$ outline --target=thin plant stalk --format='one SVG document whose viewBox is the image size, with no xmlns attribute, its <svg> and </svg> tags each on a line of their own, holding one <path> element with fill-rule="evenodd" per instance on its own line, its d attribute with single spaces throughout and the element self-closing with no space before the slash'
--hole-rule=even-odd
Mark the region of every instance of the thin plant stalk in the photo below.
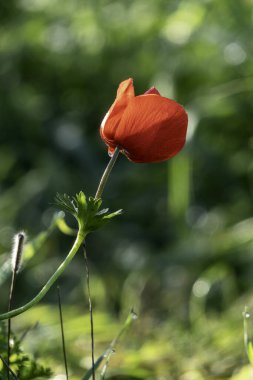
<svg viewBox="0 0 253 380">
<path fill-rule="evenodd" d="M 11 348 L 10 343 L 11 325 L 11 320 L 9 317 L 7 327 L 7 362 L 8 368 L 10 368 L 10 362 Z M 11 284 L 10 288 L 8 306 L 8 313 L 11 309 L 12 301 L 13 294 L 13 291 L 16 279 L 17 271 L 16 273 L 13 269 L 12 276 Z M 9 369 L 7 375 L 8 379 L 9 380 L 10 378 L 10 373 Z"/>
<path fill-rule="evenodd" d="M 37 328 L 39 324 L 38 320 L 37 322 L 36 322 L 31 326 L 30 326 L 25 330 L 24 331 L 20 337 L 19 340 L 20 343 L 24 342 L 23 341 L 29 333 L 32 330 Z"/>
<path fill-rule="evenodd" d="M 61 333 L 62 341 L 62 345 L 64 360 L 65 371 L 66 375 L 66 379 L 68 380 L 69 378 L 68 374 L 68 370 L 67 359 L 65 342 L 64 329 L 63 318 L 61 302 L 60 288 L 58 285 L 57 289 L 58 299 L 59 312 L 60 318 Z"/>
<path fill-rule="evenodd" d="M 95 349 L 94 338 L 94 331 L 93 314 L 93 310 L 91 298 L 90 285 L 90 276 L 88 262 L 86 248 L 85 241 L 83 244 L 83 252 L 84 256 L 86 273 L 86 277 L 87 289 L 89 306 L 90 322 L 90 326 L 91 344 L 91 348 L 92 368 L 92 380 L 95 380 L 95 366 L 94 353 Z"/>
<path fill-rule="evenodd" d="M 112 156 L 103 174 L 98 187 L 95 197 L 96 199 L 101 198 L 103 192 L 108 179 L 112 169 L 116 161 L 120 151 L 119 147 L 116 147 Z"/>
</svg>

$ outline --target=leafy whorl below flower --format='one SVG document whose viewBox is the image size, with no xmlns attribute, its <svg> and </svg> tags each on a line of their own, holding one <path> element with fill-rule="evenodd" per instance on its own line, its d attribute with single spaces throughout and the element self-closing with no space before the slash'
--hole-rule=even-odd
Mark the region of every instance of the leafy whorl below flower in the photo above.
<svg viewBox="0 0 253 380">
<path fill-rule="evenodd" d="M 170 158 L 178 153 L 183 147 L 185 142 L 188 120 L 187 114 L 183 107 L 173 100 L 161 96 L 159 92 L 153 87 L 142 95 L 136 97 L 134 91 L 133 80 L 130 78 L 120 83 L 115 100 L 101 123 L 100 133 L 102 138 L 108 146 L 108 154 L 112 155 L 117 145 L 129 160 L 138 163 L 159 162 Z"/>
<path fill-rule="evenodd" d="M 109 208 L 105 209 L 99 210 L 102 203 L 101 199 L 90 197 L 87 199 L 84 193 L 82 191 L 74 196 L 76 197 L 71 197 L 66 194 L 57 194 L 55 200 L 58 207 L 63 211 L 67 212 L 71 214 L 75 217 L 78 222 L 80 231 L 86 236 L 89 233 L 101 227 L 109 221 L 113 217 L 121 214 L 123 210 L 119 210 L 115 212 L 108 214 Z"/>
</svg>

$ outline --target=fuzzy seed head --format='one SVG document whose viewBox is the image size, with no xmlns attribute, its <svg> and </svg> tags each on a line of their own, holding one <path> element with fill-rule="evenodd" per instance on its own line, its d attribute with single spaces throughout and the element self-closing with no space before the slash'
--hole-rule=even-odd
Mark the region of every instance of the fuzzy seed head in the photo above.
<svg viewBox="0 0 253 380">
<path fill-rule="evenodd" d="M 12 271 L 16 273 L 18 273 L 21 267 L 23 250 L 26 239 L 26 235 L 24 231 L 17 233 L 14 237 L 13 241 L 12 254 Z"/>
</svg>

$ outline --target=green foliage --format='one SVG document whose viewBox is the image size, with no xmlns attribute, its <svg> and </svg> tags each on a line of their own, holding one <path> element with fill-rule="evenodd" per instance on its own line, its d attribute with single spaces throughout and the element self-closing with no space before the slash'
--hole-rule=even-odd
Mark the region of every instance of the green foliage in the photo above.
<svg viewBox="0 0 253 380">
<path fill-rule="evenodd" d="M 78 223 L 80 231 L 82 231 L 85 236 L 89 233 L 101 227 L 107 223 L 112 218 L 121 214 L 123 210 L 119 210 L 115 212 L 108 214 L 108 209 L 103 209 L 99 211 L 102 201 L 101 199 L 97 199 L 92 197 L 86 198 L 85 194 L 82 191 L 74 197 L 70 197 L 69 195 L 65 194 L 61 195 L 57 193 L 56 200 L 56 204 L 61 210 L 69 213 L 75 217 Z"/>
<path fill-rule="evenodd" d="M 15 375 L 19 378 L 23 380 L 42 379 L 47 379 L 51 377 L 52 373 L 50 369 L 45 367 L 40 364 L 29 355 L 25 354 L 21 346 L 21 343 L 16 336 L 11 336 L 11 343 L 12 341 L 11 349 L 10 364 L 11 368 Z M 6 336 L 7 338 L 6 328 L 4 323 L 0 323 L 0 351 L 3 358 L 6 362 L 7 358 L 5 354 L 7 351 Z M 0 380 L 7 380 L 7 369 L 5 365 L 0 358 Z M 11 380 L 13 377 L 11 374 L 10 376 Z"/>
</svg>

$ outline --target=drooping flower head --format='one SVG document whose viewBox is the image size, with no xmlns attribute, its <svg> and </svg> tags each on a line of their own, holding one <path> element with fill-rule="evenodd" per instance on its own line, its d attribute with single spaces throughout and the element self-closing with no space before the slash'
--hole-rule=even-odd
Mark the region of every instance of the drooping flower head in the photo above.
<svg viewBox="0 0 253 380">
<path fill-rule="evenodd" d="M 166 160 L 177 154 L 183 147 L 185 142 L 188 120 L 187 114 L 183 107 L 173 100 L 161 96 L 159 92 L 153 87 L 140 96 L 135 96 L 133 82 L 131 78 L 120 83 L 117 93 L 116 99 L 103 119 L 100 129 L 100 133 L 102 138 L 108 146 L 108 152 L 111 156 L 118 145 L 121 152 L 126 155 L 128 159 L 134 162 L 139 163 L 157 162 Z"/>
</svg>

